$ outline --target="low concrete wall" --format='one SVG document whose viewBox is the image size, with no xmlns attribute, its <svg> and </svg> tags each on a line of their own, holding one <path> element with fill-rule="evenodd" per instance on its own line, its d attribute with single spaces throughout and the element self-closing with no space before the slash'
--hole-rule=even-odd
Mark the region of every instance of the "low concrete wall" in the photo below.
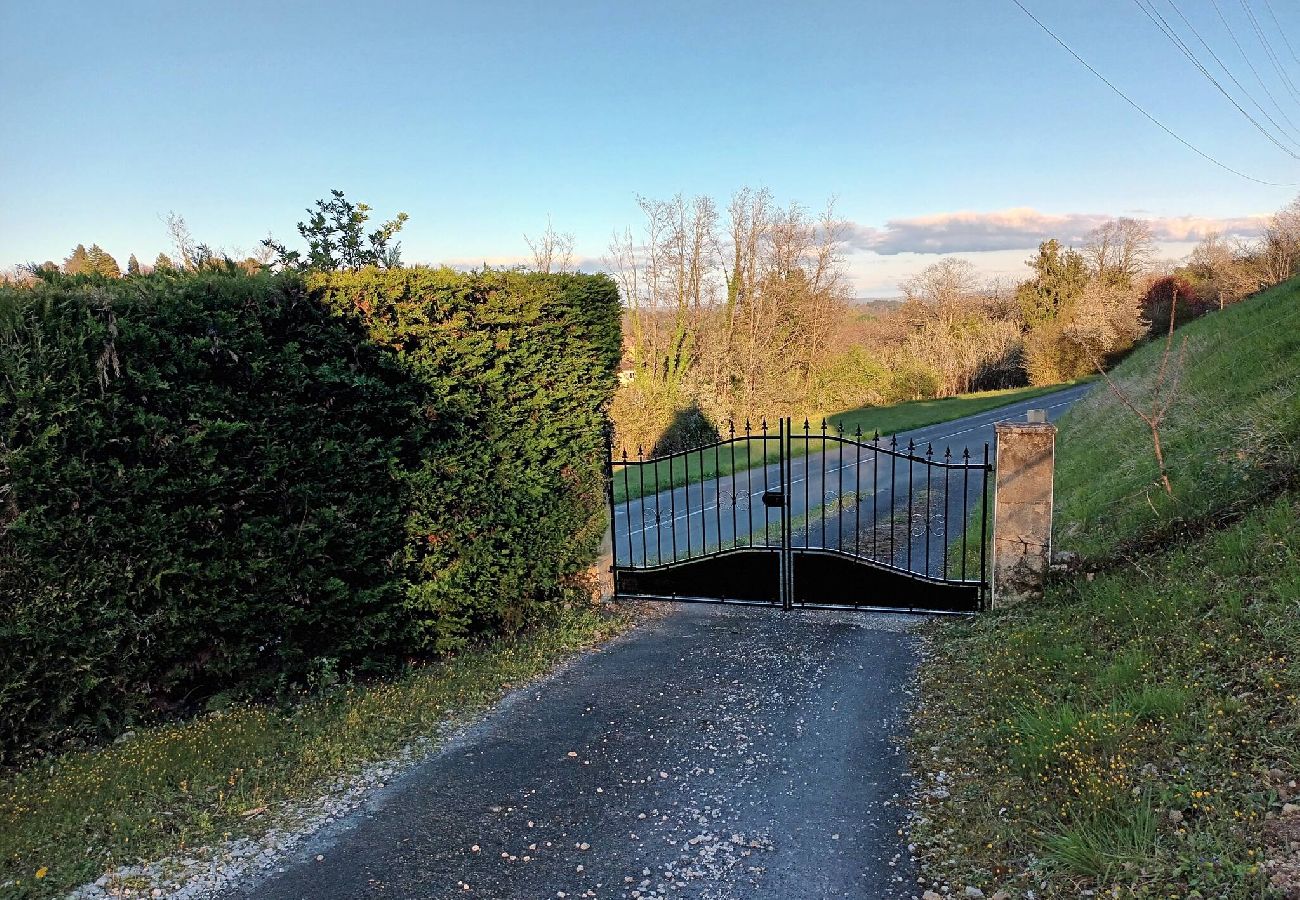
<svg viewBox="0 0 1300 900">
<path fill-rule="evenodd" d="M 1056 427 L 1045 423 L 1000 423 L 995 426 L 997 438 L 996 477 L 994 495 L 992 602 L 994 609 L 1041 597 L 1051 558 L 1051 527 L 1053 511 L 1054 451 Z"/>
</svg>

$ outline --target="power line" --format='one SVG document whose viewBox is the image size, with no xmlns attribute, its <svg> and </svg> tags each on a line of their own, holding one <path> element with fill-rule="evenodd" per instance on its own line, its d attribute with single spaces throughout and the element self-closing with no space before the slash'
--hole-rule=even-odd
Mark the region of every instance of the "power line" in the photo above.
<svg viewBox="0 0 1300 900">
<path fill-rule="evenodd" d="M 1255 107 L 1278 131 L 1290 140 L 1296 140 L 1295 133 L 1287 130 L 1272 117 L 1258 100 L 1244 87 L 1231 70 L 1176 4 L 1175 0 L 1167 0 L 1170 6 L 1233 83 L 1250 101 Z M 1295 124 L 1282 112 L 1284 118 L 1295 129 Z"/>
<path fill-rule="evenodd" d="M 1146 118 L 1181 144 L 1214 165 L 1239 177 L 1257 183 L 1270 186 L 1292 187 L 1297 183 L 1278 183 L 1254 177 L 1229 166 L 1203 151 L 1179 135 L 1132 99 L 1090 64 L 1059 37 L 1018 0 L 1010 0 L 1046 33 L 1090 72 Z"/>
<path fill-rule="evenodd" d="M 1235 99 L 1196 57 L 1187 45 L 1158 10 L 1153 6 L 1149 8 L 1143 0 L 1133 1 L 1147 17 L 1182 53 L 1250 123 L 1271 142 L 1284 152 L 1296 159 L 1300 159 L 1300 155 L 1280 141 L 1271 133 L 1243 107 Z"/>
<path fill-rule="evenodd" d="M 1300 58 L 1291 44 L 1285 30 L 1282 26 L 1273 8 L 1270 0 L 1265 0 L 1265 4 L 1276 27 L 1293 59 L 1298 64 L 1300 64 Z"/>
<path fill-rule="evenodd" d="M 1295 128 L 1295 123 L 1292 121 L 1265 82 L 1241 44 L 1230 24 L 1220 8 L 1217 0 L 1211 0 L 1211 3 L 1237 49 L 1266 95 L 1283 118 Z"/>
<path fill-rule="evenodd" d="M 1300 103 L 1300 94 L 1283 68 L 1271 45 L 1259 24 L 1247 0 L 1239 0 L 1240 4 L 1247 15 L 1255 32 L 1282 81 L 1284 86 L 1296 101 Z"/>
</svg>

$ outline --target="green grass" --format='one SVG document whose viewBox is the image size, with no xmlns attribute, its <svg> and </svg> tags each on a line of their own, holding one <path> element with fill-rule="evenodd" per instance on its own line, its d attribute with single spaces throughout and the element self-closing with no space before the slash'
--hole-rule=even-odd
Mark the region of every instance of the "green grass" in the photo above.
<svg viewBox="0 0 1300 900">
<path fill-rule="evenodd" d="M 1076 405 L 1062 420 L 1058 440 L 1056 543 L 1089 556 L 1105 556 L 1208 518 L 1240 514 L 1300 469 L 1300 281 L 1292 281 L 1180 328 L 1175 339 L 1187 341 L 1181 388 L 1160 432 L 1174 494 L 1170 499 L 1159 485 L 1149 429 L 1104 386 Z M 1143 346 L 1112 373 L 1117 383 L 1142 406 L 1150 404 L 1150 392 L 1163 348 L 1162 340 Z"/>
<path fill-rule="evenodd" d="M 613 490 L 615 503 L 687 484 L 696 484 L 703 480 L 745 471 L 778 460 L 776 432 L 772 431 L 772 439 L 766 442 L 768 453 L 764 456 L 764 440 L 738 438 L 735 444 L 719 448 L 716 459 L 712 450 L 699 453 L 691 453 L 657 461 L 652 465 L 614 466 Z"/>
<path fill-rule="evenodd" d="M 853 434 L 859 427 L 863 435 L 871 435 L 877 432 L 885 436 L 985 412 L 1014 403 L 1050 394 L 1071 386 L 1093 380 L 1087 379 L 1055 385 L 1015 388 L 971 393 L 948 398 L 915 401 L 887 406 L 869 406 L 837 413 L 826 417 L 827 424 L 834 428 L 842 427 L 846 433 Z"/>
<path fill-rule="evenodd" d="M 869 406 L 824 416 L 830 434 L 840 427 L 851 436 L 859 427 L 864 436 L 878 432 L 884 436 L 984 412 L 1024 400 L 1046 395 L 1089 379 L 1064 384 L 979 392 L 948 398 L 910 402 L 887 406 Z M 615 467 L 613 486 L 615 503 L 634 498 L 662 490 L 745 470 L 777 460 L 775 440 L 768 443 L 769 452 L 764 457 L 762 441 L 756 439 L 747 442 L 742 438 L 736 443 L 734 465 L 729 448 L 721 448 L 718 460 L 710 450 L 700 454 L 689 454 L 642 467 Z M 823 417 L 817 417 L 810 421 L 814 449 Z M 792 445 L 793 455 L 803 455 L 809 446 L 800 441 Z M 802 435 L 802 421 L 797 426 L 798 433 Z"/>
<path fill-rule="evenodd" d="M 1031 887 L 1043 899 L 1081 896 L 1245 898 L 1280 897 L 1261 864 L 1284 853 L 1272 841 L 1266 819 L 1279 813 L 1289 780 L 1300 777 L 1300 493 L 1294 487 L 1300 426 L 1294 393 L 1300 382 L 1300 285 L 1293 282 L 1190 325 L 1183 394 L 1164 432 L 1175 501 L 1152 489 L 1155 471 L 1140 420 L 1102 390 L 1065 415 L 1057 443 L 1057 541 L 1086 553 L 1084 570 L 1051 581 L 1043 601 L 931 628 L 933 655 L 921 671 L 923 701 L 914 718 L 913 754 L 918 773 L 945 771 L 947 798 L 928 797 L 913 833 L 924 877 L 954 886 L 958 896 L 966 884 L 1023 898 Z M 1138 393 L 1159 364 L 1159 346 L 1147 346 L 1118 367 L 1119 381 Z"/>
<path fill-rule="evenodd" d="M 1266 855 L 1262 824 L 1280 805 L 1273 769 L 1300 776 L 1300 497 L 1287 494 L 1252 512 L 1237 523 L 1137 565 L 1054 583 L 1042 603 L 936 627 L 931 636 L 936 655 L 922 670 L 923 703 L 914 720 L 913 749 L 917 771 L 946 771 L 950 798 L 929 804 L 914 835 L 926 877 L 1021 896 L 1029 885 L 1043 898 L 1077 897 L 1084 888 L 1107 892 L 1120 885 L 1124 897 L 1270 898 L 1260 864 Z"/>
<path fill-rule="evenodd" d="M 189 852 L 225 838 L 264 833 L 284 805 L 325 795 L 334 779 L 393 756 L 412 741 L 477 714 L 510 689 L 554 667 L 559 661 L 620 631 L 631 622 L 627 613 L 603 613 L 588 606 L 561 611 L 551 623 L 515 639 L 502 639 L 418 670 L 406 677 L 366 686 L 347 686 L 294 707 L 248 705 L 173 726 L 142 730 L 129 742 L 91 751 L 71 753 L 5 775 L 0 781 L 0 895 L 19 898 L 57 896 L 116 867 Z"/>
</svg>

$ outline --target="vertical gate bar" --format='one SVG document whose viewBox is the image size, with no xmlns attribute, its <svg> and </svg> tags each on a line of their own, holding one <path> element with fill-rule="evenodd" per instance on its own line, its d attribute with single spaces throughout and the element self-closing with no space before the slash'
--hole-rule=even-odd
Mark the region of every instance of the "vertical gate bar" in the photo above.
<svg viewBox="0 0 1300 900">
<path fill-rule="evenodd" d="M 836 519 L 837 525 L 837 549 L 843 551 L 843 538 L 844 524 L 842 520 L 844 516 L 843 465 L 844 443 L 843 427 L 841 423 L 837 426 L 838 438 L 838 486 Z"/>
<path fill-rule="evenodd" d="M 951 449 L 947 446 L 944 457 L 944 496 L 943 519 L 943 551 L 942 576 L 945 581 L 949 581 L 950 575 L 948 568 L 949 560 L 949 522 L 950 516 L 949 512 L 950 502 L 950 479 Z"/>
<path fill-rule="evenodd" d="M 926 458 L 925 522 L 924 573 L 928 578 L 931 574 L 930 565 L 930 552 L 932 528 L 932 515 L 933 511 L 932 492 L 933 447 L 931 442 L 927 447 Z"/>
<path fill-rule="evenodd" d="M 913 498 L 915 447 L 914 440 L 909 439 L 908 452 L 908 506 L 905 536 L 906 542 L 906 567 L 908 571 L 912 571 L 912 535 L 914 508 Z"/>
<path fill-rule="evenodd" d="M 737 501 L 736 490 L 737 486 L 735 456 L 735 434 L 734 421 L 728 420 L 731 473 L 730 471 L 731 490 L 732 519 L 733 525 L 732 545 L 736 546 L 739 542 L 738 538 L 737 515 L 736 507 Z"/>
<path fill-rule="evenodd" d="M 779 525 L 781 537 L 780 545 L 778 549 L 778 600 L 782 610 L 787 609 L 787 597 L 786 586 L 787 578 L 784 534 L 785 528 L 784 508 L 782 507 Z M 780 417 L 778 424 L 778 456 L 779 490 L 784 490 L 786 463 L 784 449 L 785 427 L 785 417 Z M 766 461 L 766 446 L 763 457 Z"/>
<path fill-rule="evenodd" d="M 769 427 L 764 416 L 760 423 L 761 439 L 761 457 L 763 461 L 763 490 L 765 495 L 770 489 L 769 481 L 770 477 L 769 468 L 767 464 L 767 457 L 769 437 Z M 765 547 L 771 547 L 770 522 L 770 510 L 764 501 L 763 506 L 764 532 L 763 539 Z"/>
<path fill-rule="evenodd" d="M 630 506 L 630 477 L 628 465 L 628 458 L 626 448 L 622 448 L 622 470 L 625 486 L 624 513 L 628 531 L 628 567 L 634 567 Z"/>
<path fill-rule="evenodd" d="M 613 439 L 612 428 L 607 423 L 606 430 L 606 492 L 610 518 L 611 560 L 611 580 L 614 588 L 613 593 L 617 596 L 617 582 L 615 570 L 618 565 L 618 552 L 616 510 L 613 481 Z"/>
<path fill-rule="evenodd" d="M 714 445 L 715 455 L 714 488 L 717 538 L 718 542 L 717 550 L 721 551 L 723 547 L 723 541 L 721 532 L 722 524 L 721 495 L 720 491 L 722 475 L 720 465 L 720 443 Z"/>
<path fill-rule="evenodd" d="M 824 417 L 821 423 L 821 446 L 820 453 L 821 475 L 821 487 L 819 496 L 821 525 L 820 534 L 821 547 L 828 547 L 828 542 L 826 534 L 826 509 L 827 505 L 826 494 L 826 473 L 827 465 L 826 442 L 826 430 L 827 424 Z"/>
<path fill-rule="evenodd" d="M 963 475 L 962 536 L 961 559 L 961 582 L 966 580 L 969 522 L 969 512 L 968 508 L 969 494 L 969 474 L 970 460 L 969 447 L 964 447 L 963 452 Z"/>
<path fill-rule="evenodd" d="M 986 562 L 987 540 L 987 517 L 989 465 L 989 444 L 985 441 L 984 450 L 984 464 L 982 472 L 982 500 L 981 523 L 980 556 L 981 598 L 982 605 L 987 606 L 988 594 L 988 584 Z"/>
<path fill-rule="evenodd" d="M 659 461 L 656 459 L 653 469 L 653 487 L 655 495 L 656 555 L 656 563 L 662 562 L 662 533 L 661 496 L 659 478 Z"/>
<path fill-rule="evenodd" d="M 686 558 L 692 557 L 690 492 L 689 451 L 685 451 L 682 455 L 684 474 L 684 502 Z"/>
<path fill-rule="evenodd" d="M 638 447 L 638 460 L 641 522 L 642 544 L 643 552 L 642 565 L 648 565 L 647 539 L 645 518 L 646 508 L 646 497 L 645 488 L 643 448 Z M 629 522 L 629 540 L 630 538 L 630 520 Z"/>
<path fill-rule="evenodd" d="M 810 432 L 809 421 L 806 417 L 803 428 L 804 434 L 803 440 L 805 467 L 805 517 L 806 521 L 805 528 L 805 548 L 810 547 L 811 519 L 810 494 L 811 468 L 810 451 Z"/>
<path fill-rule="evenodd" d="M 897 447 L 897 434 L 891 436 L 890 473 L 891 482 L 889 495 L 890 499 L 888 526 L 890 530 L 890 552 L 889 565 L 896 565 L 897 559 L 895 543 L 896 519 L 896 509 L 895 494 L 897 459 L 896 453 Z"/>
<path fill-rule="evenodd" d="M 670 503 L 670 535 L 673 563 L 677 562 L 678 556 L 678 547 L 676 538 L 675 491 L 673 466 L 676 458 L 670 455 L 668 459 L 668 472 Z"/>
<path fill-rule="evenodd" d="M 793 418 L 783 416 L 780 454 L 784 462 L 784 470 L 781 487 L 782 494 L 781 517 L 782 532 L 781 539 L 781 550 L 784 561 L 783 573 L 784 585 L 783 609 L 788 610 L 793 609 L 795 584 L 793 565 L 792 534 L 792 519 L 791 515 L 793 488 L 792 459 L 793 435 Z"/>
<path fill-rule="evenodd" d="M 747 499 L 746 503 L 748 546 L 753 547 L 753 505 L 752 501 L 753 493 L 753 474 L 752 457 L 753 449 L 751 431 L 751 423 L 747 417 L 745 425 L 747 461 L 751 463 L 747 468 Z M 766 478 L 766 467 L 764 467 L 764 473 Z M 767 448 L 764 443 L 764 453 Z"/>
<path fill-rule="evenodd" d="M 853 551 L 855 556 L 861 556 L 860 522 L 861 518 L 861 481 L 860 477 L 861 465 L 861 428 L 860 424 L 855 427 L 855 525 Z"/>
<path fill-rule="evenodd" d="M 879 561 L 878 546 L 879 480 L 879 433 L 877 429 L 874 433 L 873 448 L 873 477 L 872 484 L 873 506 L 873 523 L 872 559 Z"/>
</svg>

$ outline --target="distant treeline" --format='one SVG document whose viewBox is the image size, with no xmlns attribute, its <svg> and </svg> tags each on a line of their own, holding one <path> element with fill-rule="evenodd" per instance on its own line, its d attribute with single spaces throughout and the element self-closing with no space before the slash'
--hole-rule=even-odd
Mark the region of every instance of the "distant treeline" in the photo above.
<svg viewBox="0 0 1300 900">
<path fill-rule="evenodd" d="M 1300 271 L 1300 200 L 1273 216 L 1258 243 L 1228 242 L 1217 235 L 1207 235 L 1183 265 L 1159 265 L 1150 226 L 1139 220 L 1119 218 L 1099 226 L 1078 249 L 1047 239 L 1028 262 L 1029 277 L 1014 285 L 985 283 L 969 262 L 945 257 L 902 283 L 903 303 L 862 305 L 850 302 L 844 268 L 842 226 L 830 210 L 815 218 L 799 206 L 777 207 L 768 191 L 744 189 L 733 196 L 724 215 L 710 197 L 641 200 L 643 227 L 618 234 L 610 247 L 610 267 L 618 278 L 625 307 L 627 341 L 620 389 L 612 409 L 620 445 L 655 454 L 715 438 L 728 422 L 822 415 L 856 407 L 946 396 L 974 390 L 1068 381 L 1109 365 L 1152 332 L 1165 331 L 1173 308 L 1180 322 L 1237 301 Z"/>
</svg>

